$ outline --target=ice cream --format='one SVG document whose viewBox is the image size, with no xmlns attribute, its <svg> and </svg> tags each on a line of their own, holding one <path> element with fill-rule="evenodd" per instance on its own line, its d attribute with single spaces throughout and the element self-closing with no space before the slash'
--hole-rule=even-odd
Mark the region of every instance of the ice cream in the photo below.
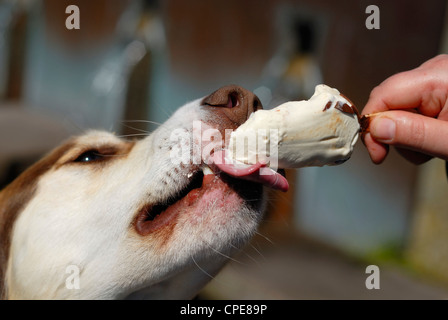
<svg viewBox="0 0 448 320">
<path fill-rule="evenodd" d="M 349 159 L 352 153 L 360 131 L 359 115 L 354 105 L 337 90 L 322 84 L 316 87 L 314 95 L 308 100 L 287 102 L 271 110 L 259 110 L 253 113 L 245 123 L 231 133 L 229 142 L 225 157 L 236 166 L 253 165 L 261 162 L 272 168 L 296 168 L 314 166 L 334 165 L 342 163 Z"/>
</svg>

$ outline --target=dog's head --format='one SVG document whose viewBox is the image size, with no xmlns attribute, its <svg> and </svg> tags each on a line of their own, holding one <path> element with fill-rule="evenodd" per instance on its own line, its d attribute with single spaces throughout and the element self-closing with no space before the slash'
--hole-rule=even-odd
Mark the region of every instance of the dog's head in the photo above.
<svg viewBox="0 0 448 320">
<path fill-rule="evenodd" d="M 68 141 L 25 172 L 0 194 L 0 270 L 2 295 L 7 298 L 124 298 L 128 297 L 185 298 L 193 297 L 197 292 L 220 268 L 231 254 L 245 244 L 255 231 L 263 209 L 263 187 L 259 184 L 211 171 L 207 165 L 207 159 L 219 145 L 225 141 L 226 129 L 235 129 L 245 121 L 251 113 L 262 107 L 259 99 L 249 91 L 237 86 L 227 86 L 202 99 L 191 102 L 182 107 L 166 122 L 146 138 L 136 141 L 125 140 L 105 132 L 93 131 Z"/>
</svg>

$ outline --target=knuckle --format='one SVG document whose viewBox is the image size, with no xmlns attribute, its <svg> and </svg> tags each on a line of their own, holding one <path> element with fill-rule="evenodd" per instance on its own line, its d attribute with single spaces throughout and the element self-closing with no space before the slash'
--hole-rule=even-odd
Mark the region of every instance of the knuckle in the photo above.
<svg viewBox="0 0 448 320">
<path fill-rule="evenodd" d="M 435 57 L 436 58 L 431 59 L 432 61 L 437 62 L 444 63 L 448 63 L 448 54 L 440 54 Z"/>
<path fill-rule="evenodd" d="M 424 68 L 432 69 L 436 68 L 436 69 L 440 68 L 444 68 L 448 67 L 448 54 L 440 54 L 422 64 L 421 67 Z"/>
<path fill-rule="evenodd" d="M 379 97 L 379 94 L 381 90 L 381 85 L 378 86 L 374 88 L 373 89 L 370 93 L 369 99 L 375 99 L 378 95 Z"/>
<path fill-rule="evenodd" d="M 426 136 L 425 132 L 426 134 L 424 123 L 420 121 L 417 121 L 412 124 L 412 129 L 413 135 L 415 142 L 415 146 L 419 149 L 423 148 L 424 144 L 425 145 Z"/>
<path fill-rule="evenodd" d="M 426 130 L 424 121 L 417 116 L 412 116 L 401 119 L 402 129 L 398 132 L 400 132 L 399 137 L 400 142 L 404 144 L 420 150 L 424 148 L 426 141 Z"/>
</svg>

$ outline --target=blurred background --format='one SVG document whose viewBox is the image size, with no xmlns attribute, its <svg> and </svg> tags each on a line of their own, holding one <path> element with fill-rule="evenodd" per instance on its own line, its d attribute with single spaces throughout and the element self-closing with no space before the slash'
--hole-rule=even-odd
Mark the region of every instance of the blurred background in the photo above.
<svg viewBox="0 0 448 320">
<path fill-rule="evenodd" d="M 142 134 L 142 130 L 153 130 L 180 106 L 189 101 L 206 95 L 226 84 L 238 84 L 257 93 L 265 108 L 272 108 L 285 101 L 308 99 L 313 93 L 315 84 L 323 83 L 336 88 L 348 96 L 361 111 L 372 89 L 394 73 L 414 68 L 439 53 L 448 52 L 447 4 L 445 0 L 410 1 L 250 0 L 159 0 L 132 1 L 126 0 L 0 0 L 0 187 L 4 186 L 30 164 L 70 135 L 79 133 L 88 128 L 107 129 L 122 135 Z M 351 160 L 338 167 L 310 168 L 286 172 L 292 187 L 287 193 L 270 192 L 268 211 L 257 237 L 198 295 L 203 299 L 444 299 L 448 296 L 448 186 L 443 161 L 435 159 L 419 167 L 406 163 L 393 149 L 385 162 L 378 166 L 372 164 L 360 141 Z M 379 290 L 366 290 L 366 267 L 372 263 L 380 267 L 381 285 Z M 380 11 L 380 29 L 366 29 L 367 5 L 377 5 Z M 80 12 L 80 29 L 66 29 L 66 7 L 77 5 Z"/>
</svg>

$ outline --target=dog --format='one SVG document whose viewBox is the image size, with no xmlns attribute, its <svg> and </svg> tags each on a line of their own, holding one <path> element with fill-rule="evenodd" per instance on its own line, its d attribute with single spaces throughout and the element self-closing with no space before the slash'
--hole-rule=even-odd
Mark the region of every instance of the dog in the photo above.
<svg viewBox="0 0 448 320">
<path fill-rule="evenodd" d="M 200 157 L 184 157 L 209 147 L 194 137 L 195 130 L 203 134 L 210 129 L 224 137 L 227 130 L 233 130 L 246 121 L 250 114 L 263 107 L 260 100 L 251 92 L 234 84 L 219 89 L 208 96 L 188 103 L 180 108 L 163 124 L 141 140 L 127 140 L 104 131 L 91 131 L 68 140 L 23 173 L 0 193 L 0 294 L 3 299 L 185 299 L 194 298 L 204 285 L 216 275 L 230 257 L 244 246 L 254 234 L 262 218 L 265 206 L 264 185 L 255 179 L 246 180 L 220 172 L 205 162 L 214 152 L 199 152 Z M 214 137 L 209 135 L 208 142 L 214 141 Z"/>
</svg>

